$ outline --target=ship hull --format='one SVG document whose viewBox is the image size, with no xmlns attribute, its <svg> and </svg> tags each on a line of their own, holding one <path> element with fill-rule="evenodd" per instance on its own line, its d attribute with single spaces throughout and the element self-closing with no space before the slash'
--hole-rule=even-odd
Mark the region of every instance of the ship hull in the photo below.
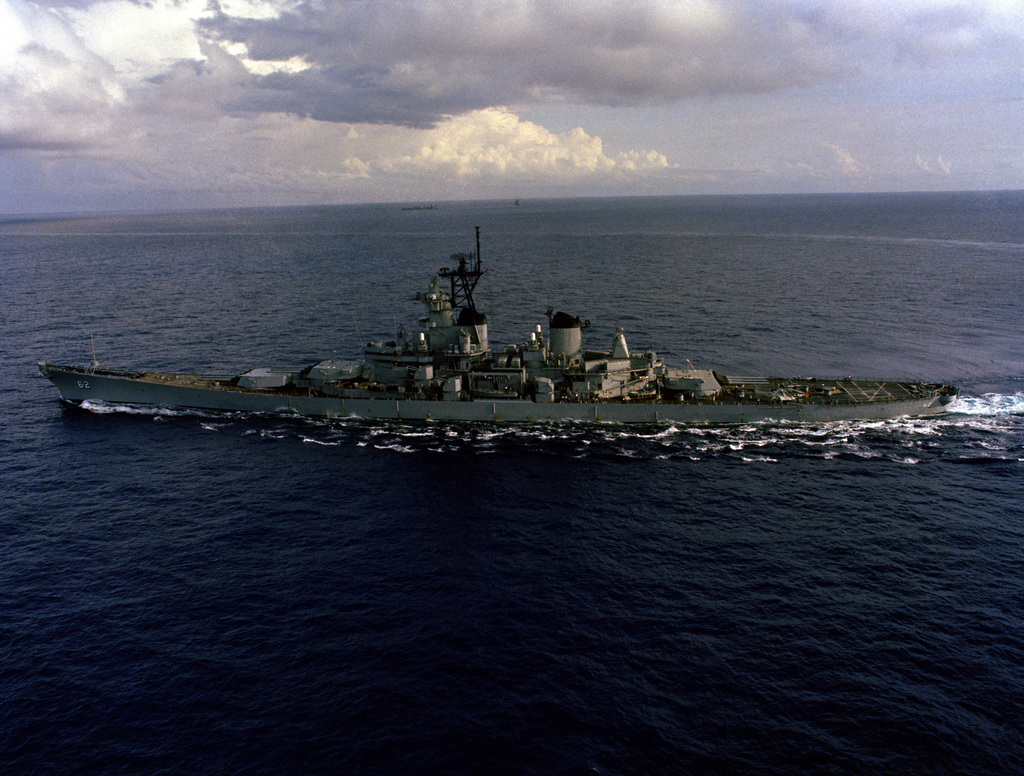
<svg viewBox="0 0 1024 776">
<path fill-rule="evenodd" d="M 91 403 L 119 406 L 296 415 L 319 418 L 362 418 L 366 419 L 510 422 L 576 421 L 580 422 L 718 424 L 776 421 L 783 422 L 818 422 L 889 419 L 906 416 L 932 416 L 944 413 L 956 394 L 942 393 L 891 399 L 786 401 L 694 401 L 536 402 L 530 399 L 485 399 L 454 401 L 381 396 L 377 397 L 337 396 L 232 387 L 214 376 L 121 372 L 42 364 L 40 370 L 58 389 L 63 401 L 74 404 Z"/>
</svg>

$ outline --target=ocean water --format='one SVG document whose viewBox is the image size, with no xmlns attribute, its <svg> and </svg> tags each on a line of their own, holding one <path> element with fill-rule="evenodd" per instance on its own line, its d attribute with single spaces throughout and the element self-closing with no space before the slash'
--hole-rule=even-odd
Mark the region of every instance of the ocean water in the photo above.
<svg viewBox="0 0 1024 776">
<path fill-rule="evenodd" d="M 1024 771 L 1024 192 L 963 194 L 678 198 L 440 204 L 434 211 L 372 206 L 0 219 L 0 742 L 0 772 L 33 774 L 1006 774 Z M 605 349 L 620 324 L 633 348 L 653 344 L 664 359 L 743 374 L 848 375 L 956 382 L 963 394 L 945 418 L 813 425 L 653 426 L 318 422 L 294 418 L 63 406 L 35 366 L 39 361 L 223 372 L 358 356 L 362 342 L 414 323 L 422 312 L 414 297 L 452 252 L 470 250 L 479 224 L 488 274 L 477 294 L 495 345 L 523 340 L 551 306 L 591 320 L 587 343 Z"/>
</svg>

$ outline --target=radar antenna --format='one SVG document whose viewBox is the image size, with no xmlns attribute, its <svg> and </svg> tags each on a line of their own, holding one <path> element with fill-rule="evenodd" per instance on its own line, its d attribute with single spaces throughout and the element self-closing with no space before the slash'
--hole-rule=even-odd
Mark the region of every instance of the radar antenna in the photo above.
<svg viewBox="0 0 1024 776">
<path fill-rule="evenodd" d="M 451 292 L 452 306 L 456 308 L 463 306 L 474 313 L 477 312 L 472 294 L 477 284 L 484 273 L 481 267 L 480 246 L 480 227 L 476 226 L 476 253 L 457 253 L 450 256 L 451 260 L 458 263 L 456 267 L 451 268 L 445 267 L 440 269 L 438 274 L 443 278 L 448 279 L 451 284 Z"/>
</svg>

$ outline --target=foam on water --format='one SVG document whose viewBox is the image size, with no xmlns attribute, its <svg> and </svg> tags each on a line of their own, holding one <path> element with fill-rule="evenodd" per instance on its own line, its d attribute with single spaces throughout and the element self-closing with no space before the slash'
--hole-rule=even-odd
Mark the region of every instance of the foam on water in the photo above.
<svg viewBox="0 0 1024 776">
<path fill-rule="evenodd" d="M 865 461 L 886 460 L 911 466 L 941 458 L 943 448 L 954 442 L 970 449 L 960 460 L 1022 461 L 1024 454 L 1013 441 L 1021 434 L 1019 418 L 1024 417 L 1024 392 L 959 398 L 949 413 L 940 417 L 805 424 L 769 422 L 752 424 L 690 427 L 678 424 L 632 426 L 570 422 L 503 425 L 441 422 L 377 421 L 361 419 L 320 419 L 281 415 L 209 412 L 136 407 L 85 402 L 81 408 L 96 415 L 121 414 L 152 417 L 157 422 L 195 418 L 203 432 L 248 436 L 256 434 L 261 440 L 286 443 L 293 441 L 330 448 L 365 448 L 400 454 L 473 452 L 477 454 L 507 452 L 547 455 L 568 455 L 576 459 L 605 458 L 701 461 L 734 458 L 750 464 L 773 464 L 788 458 L 852 459 Z"/>
<path fill-rule="evenodd" d="M 197 414 L 186 410 L 150 407 L 141 407 L 130 405 L 109 404 L 101 402 L 84 401 L 78 406 L 82 409 L 92 413 L 101 415 L 108 414 L 120 414 L 165 417 L 192 415 Z"/>
<path fill-rule="evenodd" d="M 997 415 L 1024 415 L 1024 391 L 1010 394 L 987 393 L 977 397 L 965 396 L 958 397 L 950 406 L 948 410 L 949 414 L 990 416 Z"/>
</svg>

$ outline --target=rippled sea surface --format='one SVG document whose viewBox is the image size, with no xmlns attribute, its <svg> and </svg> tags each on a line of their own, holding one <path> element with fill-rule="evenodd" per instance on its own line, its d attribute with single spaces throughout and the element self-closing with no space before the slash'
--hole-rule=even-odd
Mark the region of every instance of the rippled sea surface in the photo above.
<svg viewBox="0 0 1024 776">
<path fill-rule="evenodd" d="M 435 211 L 367 206 L 0 220 L 0 496 L 0 770 L 6 773 L 401 774 L 569 774 L 1020 773 L 1024 758 L 1024 193 L 645 199 L 440 204 Z M 471 250 L 474 226 L 481 226 L 485 267 L 477 302 L 489 315 L 492 345 L 523 340 L 551 306 L 591 320 L 587 344 L 606 349 L 620 324 L 633 348 L 652 344 L 666 360 L 746 374 L 894 377 L 958 383 L 963 393 L 944 418 L 855 423 L 715 426 L 322 422 L 286 417 L 62 406 L 35 366 L 39 361 L 217 372 L 306 364 L 323 357 L 358 358 L 362 342 L 413 324 L 422 312 L 414 297 L 452 252 Z"/>
</svg>

